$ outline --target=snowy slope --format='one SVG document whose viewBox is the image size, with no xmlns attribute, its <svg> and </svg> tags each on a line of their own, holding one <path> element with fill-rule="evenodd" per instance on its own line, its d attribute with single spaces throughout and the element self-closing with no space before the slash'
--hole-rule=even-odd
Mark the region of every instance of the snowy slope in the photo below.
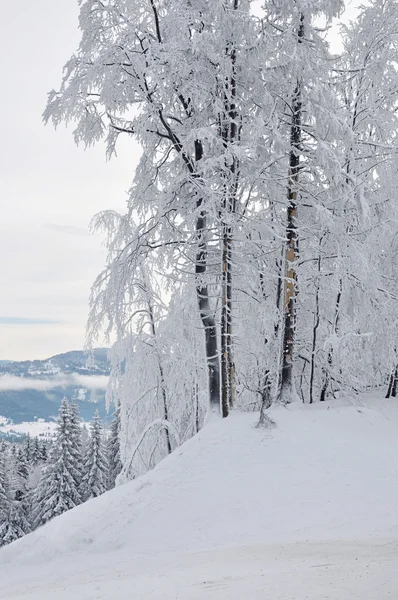
<svg viewBox="0 0 398 600">
<path fill-rule="evenodd" d="M 398 409 L 394 401 L 364 399 L 356 406 L 329 406 L 275 408 L 272 415 L 278 427 L 270 431 L 255 428 L 256 416 L 236 414 L 224 421 L 211 423 L 197 436 L 143 478 L 112 491 L 58 518 L 29 536 L 0 551 L 0 598 L 23 598 L 27 600 L 125 598 L 157 600 L 240 599 L 244 597 L 283 599 L 383 600 L 396 597 L 398 586 Z"/>
</svg>

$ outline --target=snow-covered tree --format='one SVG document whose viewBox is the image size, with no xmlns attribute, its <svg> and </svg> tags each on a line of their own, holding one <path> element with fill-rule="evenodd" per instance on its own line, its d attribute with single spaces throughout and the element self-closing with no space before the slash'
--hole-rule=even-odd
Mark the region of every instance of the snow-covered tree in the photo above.
<svg viewBox="0 0 398 600">
<path fill-rule="evenodd" d="M 118 404 L 115 409 L 112 420 L 109 436 L 107 443 L 107 461 L 108 465 L 107 482 L 107 489 L 111 489 L 115 487 L 116 483 L 116 480 L 122 469 L 122 466 L 120 454 L 120 436 L 121 432 L 120 409 L 120 405 Z"/>
<path fill-rule="evenodd" d="M 8 488 L 5 467 L 6 469 L 5 460 L 5 451 L 2 451 L 2 454 L 0 456 L 0 546 L 5 544 L 5 538 L 8 528 L 10 505 L 10 501 L 8 495 Z"/>
<path fill-rule="evenodd" d="M 297 398 L 310 403 L 332 399 L 336 394 L 390 381 L 390 394 L 398 387 L 396 223 L 397 149 L 397 4 L 391 0 L 370 0 L 344 32 L 342 56 L 332 56 L 327 43 L 328 27 L 344 6 L 341 0 L 263 0 L 255 5 L 248 0 L 160 0 L 133 2 L 82 0 L 80 18 L 82 39 L 77 53 L 69 60 L 60 90 L 50 94 L 45 120 L 75 122 L 75 140 L 90 145 L 105 137 L 109 155 L 114 154 L 119 136 L 132 136 L 141 144 L 142 152 L 123 215 L 108 210 L 96 217 L 93 226 L 106 232 L 107 264 L 91 289 L 88 345 L 93 344 L 105 328 L 107 339 L 117 338 L 110 352 L 111 376 L 106 399 L 120 409 L 120 439 L 121 479 L 135 477 L 153 467 L 204 424 L 206 414 L 217 413 L 227 416 L 232 407 L 265 411 L 276 398 L 287 403 Z M 85 485 L 91 498 L 88 472 L 96 468 L 92 435 L 86 457 Z"/>
<path fill-rule="evenodd" d="M 107 490 L 107 479 L 108 467 L 104 440 L 103 437 L 103 430 L 98 412 L 97 410 L 90 424 L 90 438 L 85 457 L 83 470 L 82 489 L 82 494 L 84 501 L 99 496 Z"/>
<path fill-rule="evenodd" d="M 43 470 L 41 480 L 35 495 L 35 507 L 33 517 L 34 523 L 36 527 L 44 524 L 51 519 L 76 506 L 82 501 L 77 483 L 80 479 L 80 473 L 75 463 L 76 449 L 72 447 L 70 408 L 65 398 L 61 404 L 57 421 L 57 429 L 56 438 L 52 446 L 49 463 Z"/>
<path fill-rule="evenodd" d="M 75 482 L 77 489 L 80 489 L 82 484 L 83 470 L 83 457 L 82 434 L 81 418 L 78 405 L 73 399 L 69 406 L 70 416 L 70 445 L 72 457 L 75 469 Z"/>
<path fill-rule="evenodd" d="M 8 511 L 6 514 L 6 519 L 2 527 L 0 524 L 0 546 L 2 541 L 4 546 L 5 545 L 17 540 L 30 532 L 30 526 L 26 516 L 24 507 L 22 506 L 21 502 L 10 501 Z"/>
<path fill-rule="evenodd" d="M 43 451 L 41 445 L 40 447 L 39 438 L 35 437 L 31 448 L 30 457 L 30 461 L 33 466 L 37 465 L 41 462 L 43 462 Z"/>
<path fill-rule="evenodd" d="M 28 432 L 24 445 L 25 456 L 27 463 L 30 463 L 32 459 L 32 455 L 33 447 L 32 439 L 29 433 Z"/>
<path fill-rule="evenodd" d="M 15 464 L 14 459 L 10 459 L 12 453 L 8 456 L 4 452 L 0 458 L 0 546 L 5 545 L 12 542 L 30 532 L 30 527 L 27 514 L 26 495 L 24 472 L 15 474 L 13 471 Z M 23 453 L 21 452 L 23 461 L 24 459 Z"/>
</svg>

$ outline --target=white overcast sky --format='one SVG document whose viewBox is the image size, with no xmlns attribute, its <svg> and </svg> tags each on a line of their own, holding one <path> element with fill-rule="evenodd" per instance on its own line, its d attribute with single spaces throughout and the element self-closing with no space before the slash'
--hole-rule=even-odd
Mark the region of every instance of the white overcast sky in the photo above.
<svg viewBox="0 0 398 600">
<path fill-rule="evenodd" d="M 0 227 L 0 359 L 23 359 L 44 358 L 63 351 L 82 348 L 90 285 L 104 264 L 105 255 L 101 237 L 89 235 L 88 224 L 94 213 L 107 208 L 123 209 L 126 195 L 137 159 L 137 149 L 133 143 L 125 143 L 121 157 L 106 163 L 102 145 L 86 151 L 75 146 L 70 129 L 60 128 L 56 131 L 49 125 L 44 127 L 41 116 L 49 89 L 58 87 L 62 73 L 62 66 L 77 47 L 79 36 L 77 26 L 78 8 L 76 0 L 21 0 L 17 3 L 2 2 L 0 29 L 1 73 L 0 115 L 1 120 L 0 193 L 1 212 Z"/>
<path fill-rule="evenodd" d="M 48 357 L 57 353 L 83 347 L 90 285 L 104 264 L 105 255 L 100 236 L 89 235 L 88 224 L 94 214 L 106 208 L 123 209 L 127 190 L 131 182 L 138 155 L 138 147 L 132 142 L 126 142 L 117 159 L 106 163 L 102 145 L 86 151 L 74 145 L 71 131 L 61 127 L 57 132 L 50 126 L 44 127 L 41 117 L 49 90 L 59 86 L 62 66 L 77 47 L 79 40 L 77 24 L 78 8 L 76 0 L 21 0 L 17 3 L 2 2 L 0 27 L 1 75 L 0 113 L 1 123 L 0 154 L 0 359 L 22 360 Z"/>
</svg>

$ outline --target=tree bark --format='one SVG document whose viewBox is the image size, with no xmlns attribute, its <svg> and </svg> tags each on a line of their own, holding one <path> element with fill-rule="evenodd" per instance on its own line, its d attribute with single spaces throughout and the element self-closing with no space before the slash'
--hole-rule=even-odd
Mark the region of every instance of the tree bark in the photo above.
<svg viewBox="0 0 398 600">
<path fill-rule="evenodd" d="M 207 220 L 206 213 L 203 207 L 203 198 L 198 197 L 197 202 L 197 208 L 199 212 L 196 222 L 197 251 L 195 265 L 196 291 L 199 310 L 205 334 L 205 348 L 208 372 L 209 399 L 210 407 L 213 412 L 220 413 L 220 373 L 216 322 L 214 312 L 211 308 L 210 304 L 208 286 L 206 282 L 207 262 L 207 249 L 206 238 Z M 203 156 L 203 147 L 200 141 L 195 141 L 195 162 L 198 162 Z"/>
<path fill-rule="evenodd" d="M 309 403 L 312 404 L 314 399 L 314 387 L 315 365 L 315 359 L 317 338 L 317 334 L 320 322 L 319 301 L 319 294 L 321 266 L 321 248 L 320 246 L 317 264 L 318 267 L 317 272 L 317 277 L 315 295 L 315 319 L 313 327 L 311 358 L 310 378 L 309 387 Z"/>
<path fill-rule="evenodd" d="M 388 389 L 387 391 L 386 398 L 390 398 L 392 393 L 393 386 L 394 380 L 394 373 L 391 373 L 389 379 Z"/>
<path fill-rule="evenodd" d="M 398 366 L 396 366 L 390 376 L 388 390 L 386 396 L 386 398 L 392 397 L 396 397 L 397 396 L 398 388 Z"/>
<path fill-rule="evenodd" d="M 328 364 L 324 371 L 324 382 L 321 391 L 320 397 L 320 401 L 325 401 L 328 395 L 330 386 L 332 380 L 331 376 L 331 372 L 333 364 L 333 348 L 330 348 L 328 352 L 328 356 L 327 360 Z M 339 288 L 336 300 L 335 309 L 335 315 L 333 323 L 333 328 L 332 332 L 334 335 L 338 332 L 338 328 L 340 316 L 340 309 L 343 287 L 343 283 L 341 278 L 339 281 Z"/>
<path fill-rule="evenodd" d="M 283 346 L 280 393 L 279 398 L 284 402 L 289 403 L 292 399 L 294 386 L 293 375 L 293 358 L 295 335 L 295 312 L 297 277 L 295 267 L 298 257 L 298 239 L 296 225 L 301 146 L 302 134 L 301 130 L 302 112 L 302 83 L 297 81 L 292 101 L 292 121 L 290 135 L 291 148 L 289 159 L 288 199 L 285 256 L 283 319 L 284 328 L 283 335 Z M 304 15 L 301 13 L 299 29 L 297 33 L 298 43 L 301 43 L 304 36 Z"/>
<path fill-rule="evenodd" d="M 233 281 L 232 266 L 233 227 L 230 220 L 236 209 L 236 203 L 239 175 L 239 166 L 238 161 L 234 156 L 230 164 L 225 163 L 225 176 L 222 223 L 222 284 L 221 337 L 221 394 L 222 416 L 227 417 L 234 402 L 235 382 L 235 372 L 233 351 L 232 318 L 233 313 L 232 298 Z M 236 49 L 232 41 L 225 51 L 231 62 L 231 75 L 225 83 L 224 94 L 224 112 L 220 126 L 220 131 L 225 151 L 239 140 L 239 128 L 237 122 L 238 117 L 236 102 Z M 234 11 L 238 10 L 239 0 L 233 0 L 232 7 Z"/>
</svg>

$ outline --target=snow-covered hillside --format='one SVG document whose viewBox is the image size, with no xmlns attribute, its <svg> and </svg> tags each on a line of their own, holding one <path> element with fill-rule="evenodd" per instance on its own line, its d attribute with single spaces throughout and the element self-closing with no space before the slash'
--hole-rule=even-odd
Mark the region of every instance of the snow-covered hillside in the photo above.
<svg viewBox="0 0 398 600">
<path fill-rule="evenodd" d="M 398 584 L 398 402 L 364 398 L 348 406 L 331 405 L 276 407 L 271 414 L 278 426 L 271 430 L 255 428 L 257 417 L 252 414 L 234 414 L 224 421 L 214 421 L 151 472 L 136 481 L 120 487 L 61 516 L 37 531 L 0 551 L 0 598 L 33 600 L 68 599 L 200 600 L 282 599 L 385 600 L 395 597 Z"/>
</svg>

